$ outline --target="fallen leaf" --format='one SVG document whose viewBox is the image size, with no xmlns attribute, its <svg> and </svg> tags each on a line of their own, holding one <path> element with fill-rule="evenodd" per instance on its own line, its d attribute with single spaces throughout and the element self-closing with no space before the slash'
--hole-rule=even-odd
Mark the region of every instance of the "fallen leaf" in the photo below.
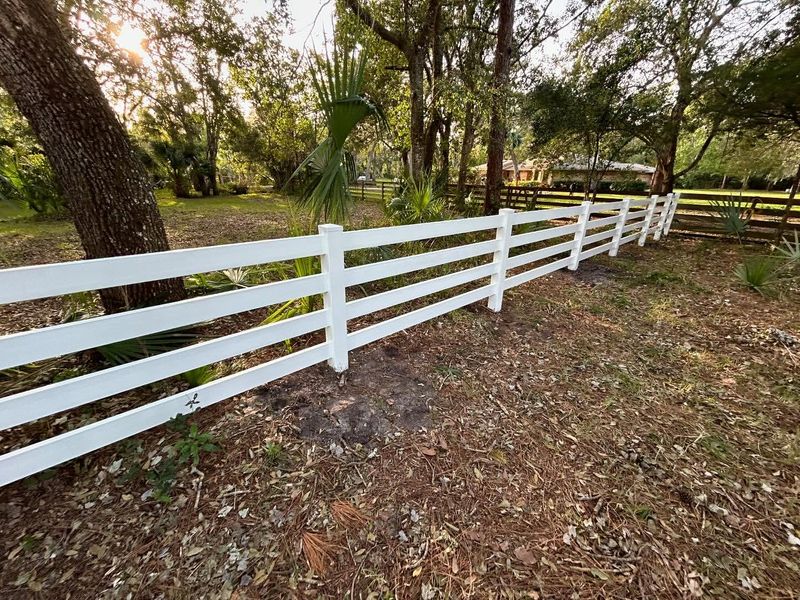
<svg viewBox="0 0 800 600">
<path fill-rule="evenodd" d="M 524 564 L 530 566 L 536 564 L 537 560 L 531 551 L 527 548 L 523 546 L 515 548 L 514 554 L 517 559 Z"/>
<path fill-rule="evenodd" d="M 417 447 L 420 453 L 426 456 L 436 456 L 437 453 L 435 449 L 429 447 L 423 446 L 422 447 L 421 445 Z"/>
</svg>

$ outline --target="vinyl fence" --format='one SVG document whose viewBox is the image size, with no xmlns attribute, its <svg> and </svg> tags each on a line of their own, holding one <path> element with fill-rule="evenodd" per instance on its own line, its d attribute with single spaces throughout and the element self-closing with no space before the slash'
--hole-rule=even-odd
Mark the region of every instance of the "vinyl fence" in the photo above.
<svg viewBox="0 0 800 600">
<path fill-rule="evenodd" d="M 606 252 L 615 257 L 621 246 L 635 240 L 642 246 L 650 235 L 656 240 L 669 232 L 677 203 L 673 195 L 523 212 L 503 208 L 498 215 L 403 226 L 347 231 L 336 225 L 320 225 L 318 235 L 0 270 L 0 303 L 9 303 L 311 256 L 321 256 L 321 273 L 8 335 L 0 337 L 0 370 L 285 302 L 296 298 L 322 294 L 324 301 L 320 310 L 0 398 L 0 430 L 11 428 L 204 366 L 319 330 L 325 330 L 325 342 L 12 451 L 0 456 L 0 485 L 4 485 L 162 424 L 178 415 L 191 413 L 326 360 L 338 373 L 347 369 L 349 351 L 469 304 L 487 299 L 491 310 L 500 311 L 505 290 L 565 267 L 574 271 L 584 259 Z M 345 266 L 345 252 L 361 249 L 494 229 L 496 238 L 352 267 Z M 347 301 L 347 287 L 482 256 L 485 263 L 387 291 Z M 480 287 L 353 331 L 348 326 L 349 320 L 475 281 Z"/>
</svg>

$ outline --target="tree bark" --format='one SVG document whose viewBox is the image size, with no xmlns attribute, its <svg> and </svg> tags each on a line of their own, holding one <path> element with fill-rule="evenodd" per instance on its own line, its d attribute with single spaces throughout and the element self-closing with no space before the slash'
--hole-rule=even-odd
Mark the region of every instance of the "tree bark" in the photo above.
<svg viewBox="0 0 800 600">
<path fill-rule="evenodd" d="M 60 26 L 53 3 L 46 0 L 0 0 L 0 82 L 11 96 L 41 142 L 66 198 L 87 259 L 169 250 L 167 238 L 146 171 L 91 72 L 70 45 Z M 184 297 L 181 280 L 164 280 L 100 291 L 101 298 L 107 313 Z"/>
<path fill-rule="evenodd" d="M 459 210 L 463 210 L 470 156 L 474 146 L 475 136 L 475 107 L 474 103 L 470 102 L 466 106 L 463 126 L 464 130 L 460 151 L 457 181 L 456 205 Z"/>
<path fill-rule="evenodd" d="M 424 119 L 425 113 L 424 90 L 424 71 L 425 55 L 413 48 L 405 54 L 409 64 L 410 106 L 410 143 L 411 147 L 410 158 L 410 166 L 411 176 L 416 178 L 424 173 L 426 138 Z"/>
<path fill-rule="evenodd" d="M 515 0 L 500 0 L 498 34 L 491 91 L 490 123 L 484 214 L 495 214 L 500 209 L 500 195 L 503 182 L 502 173 L 503 157 L 506 134 L 506 98 L 510 71 L 514 18 Z"/>
</svg>

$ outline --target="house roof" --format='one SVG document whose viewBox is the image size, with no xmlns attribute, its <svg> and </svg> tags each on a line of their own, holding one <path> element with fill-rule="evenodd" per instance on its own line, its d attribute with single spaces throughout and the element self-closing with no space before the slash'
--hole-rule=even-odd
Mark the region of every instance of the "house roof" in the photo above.
<svg viewBox="0 0 800 600">
<path fill-rule="evenodd" d="M 607 162 L 602 159 L 598 159 L 598 168 L 601 169 L 606 165 L 606 172 L 628 172 L 646 174 L 654 174 L 655 168 L 646 165 L 635 163 L 628 163 L 612 161 Z M 556 163 L 551 166 L 551 170 L 568 171 L 587 171 L 587 161 L 578 159 L 567 162 Z"/>
<path fill-rule="evenodd" d="M 513 160 L 503 160 L 503 171 L 509 170 L 507 171 L 513 170 Z M 472 168 L 479 171 L 487 171 L 488 167 L 488 163 L 483 163 Z M 520 169 L 522 166 L 520 163 Z"/>
</svg>

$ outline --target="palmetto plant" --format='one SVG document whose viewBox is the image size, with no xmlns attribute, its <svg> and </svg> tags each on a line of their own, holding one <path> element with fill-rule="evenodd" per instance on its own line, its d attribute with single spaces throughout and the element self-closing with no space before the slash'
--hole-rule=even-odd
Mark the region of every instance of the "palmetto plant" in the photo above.
<svg viewBox="0 0 800 600">
<path fill-rule="evenodd" d="M 444 200 L 431 176 L 422 176 L 416 179 L 409 178 L 399 196 L 392 199 L 387 206 L 387 211 L 392 222 L 399 224 L 412 224 L 440 220 L 444 217 L 445 204 Z"/>
<path fill-rule="evenodd" d="M 784 237 L 781 244 L 775 248 L 779 254 L 789 262 L 792 267 L 800 266 L 800 236 L 797 231 L 794 231 L 794 240 L 792 241 Z"/>
<path fill-rule="evenodd" d="M 309 178 L 302 192 L 299 203 L 310 210 L 313 219 L 318 222 L 322 217 L 327 221 L 342 223 L 347 219 L 352 199 L 348 185 L 355 177 L 355 166 L 353 158 L 344 148 L 347 138 L 358 124 L 372 115 L 385 124 L 385 117 L 381 109 L 361 93 L 367 56 L 344 53 L 335 46 L 332 59 L 320 60 L 311 69 L 312 80 L 319 104 L 325 118 L 328 135 L 302 163 L 291 177 L 295 177 L 307 170 Z"/>
<path fill-rule="evenodd" d="M 741 242 L 745 233 L 749 227 L 751 216 L 746 205 L 741 197 L 731 195 L 718 199 L 711 199 L 712 214 L 719 217 L 722 226 L 725 233 L 736 237 Z"/>
<path fill-rule="evenodd" d="M 743 263 L 736 266 L 734 273 L 741 283 L 747 287 L 762 294 L 766 294 L 770 292 L 779 278 L 781 269 L 779 264 L 772 256 L 752 256 L 744 259 Z"/>
</svg>

